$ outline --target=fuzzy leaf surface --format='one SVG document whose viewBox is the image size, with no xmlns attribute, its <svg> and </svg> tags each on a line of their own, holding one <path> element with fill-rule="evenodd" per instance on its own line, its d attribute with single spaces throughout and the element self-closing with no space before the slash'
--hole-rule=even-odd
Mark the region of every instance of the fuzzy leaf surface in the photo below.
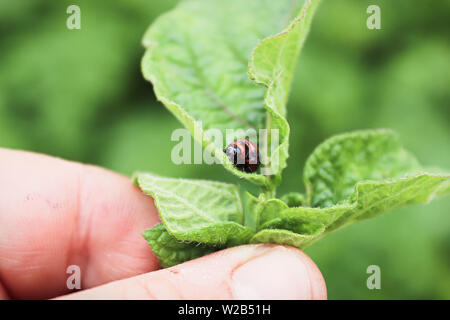
<svg viewBox="0 0 450 320">
<path fill-rule="evenodd" d="M 286 118 L 286 104 L 294 67 L 298 54 L 309 29 L 310 20 L 319 1 L 267 0 L 187 0 L 181 2 L 176 8 L 160 17 L 147 31 L 143 40 L 146 51 L 142 61 L 142 70 L 145 78 L 152 82 L 156 96 L 209 152 L 232 173 L 269 189 L 280 182 L 282 169 L 286 166 L 289 130 Z M 225 141 L 226 129 L 243 130 L 239 134 L 228 139 L 245 138 L 249 129 L 272 129 L 279 129 L 280 145 L 275 147 L 269 156 L 267 143 L 261 143 L 261 151 L 269 157 L 271 170 L 263 174 L 241 172 L 237 170 L 223 153 L 224 146 L 231 141 Z M 209 134 L 208 129 L 219 129 L 222 133 L 222 141 Z M 275 178 L 267 178 L 273 174 Z"/>
</svg>

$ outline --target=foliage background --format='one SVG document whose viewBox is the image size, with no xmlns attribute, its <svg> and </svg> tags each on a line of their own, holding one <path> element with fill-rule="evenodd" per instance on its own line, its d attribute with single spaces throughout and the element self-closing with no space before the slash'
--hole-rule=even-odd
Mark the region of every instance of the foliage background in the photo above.
<svg viewBox="0 0 450 320">
<path fill-rule="evenodd" d="M 176 0 L 61 1 L 29 0 L 14 1 L 0 0 L 0 147 L 31 150 L 79 161 L 97 164 L 128 175 L 137 170 L 151 171 L 165 176 L 214 179 L 235 182 L 235 178 L 219 166 L 175 165 L 170 161 L 170 152 L 175 143 L 170 141 L 171 131 L 181 126 L 154 97 L 151 86 L 140 74 L 140 61 L 143 51 L 140 40 L 147 27 L 157 16 L 175 5 Z M 289 162 L 279 194 L 291 191 L 303 191 L 302 170 L 306 158 L 317 144 L 333 134 L 358 129 L 386 127 L 397 131 L 406 147 L 416 154 L 423 164 L 450 169 L 450 92 L 450 46 L 448 38 L 449 1 L 433 1 L 432 5 L 425 1 L 395 0 L 324 0 L 317 13 L 311 33 L 298 62 L 288 112 L 292 132 Z M 397 210 L 338 232 L 306 250 L 322 271 L 326 280 L 330 299 L 450 299 L 450 199 L 446 198 L 425 206 Z M 381 6 L 382 30 L 376 31 L 366 29 L 366 9 L 371 3 Z M 79 4 L 82 14 L 82 30 L 66 29 L 66 7 L 71 4 Z M 382 290 L 368 290 L 366 286 L 366 268 L 372 264 L 381 266 Z"/>
</svg>

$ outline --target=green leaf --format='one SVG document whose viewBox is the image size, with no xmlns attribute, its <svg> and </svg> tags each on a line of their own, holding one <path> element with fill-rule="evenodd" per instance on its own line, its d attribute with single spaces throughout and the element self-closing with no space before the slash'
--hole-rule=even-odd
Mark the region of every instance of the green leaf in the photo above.
<svg viewBox="0 0 450 320">
<path fill-rule="evenodd" d="M 142 61 L 142 70 L 145 78 L 152 82 L 157 97 L 190 131 L 196 140 L 200 141 L 227 169 L 239 177 L 247 179 L 259 185 L 271 188 L 280 181 L 280 174 L 285 165 L 287 155 L 289 128 L 285 118 L 285 107 L 295 62 L 299 51 L 307 32 L 312 14 L 318 1 L 305 1 L 305 9 L 299 10 L 302 1 L 281 0 L 277 1 L 266 0 L 252 1 L 228 0 L 192 0 L 182 2 L 173 10 L 159 18 L 149 29 L 144 36 L 143 43 L 147 50 Z M 231 141 L 223 141 L 220 145 L 207 134 L 207 129 L 219 129 L 226 138 L 226 129 L 242 129 L 245 135 L 247 129 L 268 129 L 272 128 L 279 129 L 280 146 L 274 150 L 270 156 L 271 162 L 275 167 L 275 178 L 270 180 L 266 176 L 254 173 L 248 174 L 235 169 L 223 152 L 224 145 Z M 289 26 L 284 32 L 268 38 L 281 30 Z"/>
<path fill-rule="evenodd" d="M 398 179 L 390 181 L 369 181 L 357 183 L 355 192 L 351 197 L 352 200 L 347 203 L 337 205 L 324 208 L 314 208 L 304 207 L 290 208 L 283 211 L 279 217 L 265 224 L 262 228 L 273 228 L 281 226 L 285 229 L 298 233 L 298 225 L 309 224 L 322 224 L 325 228 L 323 232 L 319 233 L 307 234 L 312 235 L 307 241 L 305 240 L 299 248 L 304 248 L 327 235 L 331 232 L 365 219 L 371 218 L 393 209 L 404 207 L 410 205 L 428 203 L 436 197 L 442 195 L 450 193 L 450 176 L 442 176 L 423 173 L 416 176 Z"/>
<path fill-rule="evenodd" d="M 243 209 L 238 187 L 228 184 L 210 181 L 178 179 L 160 177 L 146 173 L 140 173 L 135 176 L 135 183 L 146 193 L 153 197 L 161 219 L 167 231 L 177 239 L 182 241 L 197 242 L 220 247 L 236 245 L 246 243 L 253 234 L 254 230 L 243 226 L 244 222 Z"/>
<path fill-rule="evenodd" d="M 281 172 L 286 166 L 286 161 L 288 157 L 289 135 L 290 128 L 286 120 L 286 106 L 290 90 L 294 68 L 301 48 L 306 38 L 309 31 L 312 18 L 320 1 L 318 0 L 308 0 L 290 25 L 283 31 L 275 36 L 269 37 L 261 42 L 253 51 L 250 59 L 249 68 L 249 72 L 250 76 L 254 81 L 267 87 L 267 90 L 264 102 L 267 110 L 266 123 L 266 128 L 279 129 L 279 135 L 280 143 L 271 155 L 271 165 L 276 168 L 275 173 L 274 184 L 278 184 L 281 180 Z M 270 144 L 271 138 L 269 135 L 267 143 Z"/>
<path fill-rule="evenodd" d="M 197 258 L 210 253 L 216 250 L 215 248 L 196 243 L 191 243 L 183 242 L 170 235 L 162 224 L 161 224 L 147 230 L 142 233 L 143 237 L 147 240 L 162 267 L 166 268 L 183 262 Z"/>
<path fill-rule="evenodd" d="M 282 196 L 280 199 L 281 200 L 286 203 L 289 207 L 298 207 L 304 205 L 305 201 L 305 197 L 303 194 L 295 192 L 291 192 Z"/>
<path fill-rule="evenodd" d="M 326 207 L 348 201 L 350 196 L 354 193 L 356 182 L 368 180 L 378 181 L 399 178 L 412 173 L 420 172 L 420 167 L 416 159 L 400 145 L 397 135 L 389 130 L 367 130 L 338 135 L 327 140 L 316 148 L 306 162 L 304 173 L 304 178 L 307 191 L 307 203 L 314 207 Z"/>
<path fill-rule="evenodd" d="M 284 245 L 288 245 L 299 248 L 303 247 L 313 239 L 317 236 L 315 235 L 301 234 L 293 232 L 283 229 L 265 229 L 260 231 L 255 235 L 254 235 L 250 241 L 252 243 L 275 243 Z"/>
<path fill-rule="evenodd" d="M 261 230 L 251 238 L 251 243 L 275 243 L 294 246 L 294 247 L 303 248 L 313 240 L 322 234 L 326 230 L 325 226 L 328 218 L 325 214 L 315 212 L 310 215 L 306 214 L 302 215 L 290 215 L 285 212 L 290 212 L 288 208 L 273 216 L 273 219 L 267 221 L 261 226 Z M 305 208 L 306 209 L 316 211 L 312 208 Z"/>
<path fill-rule="evenodd" d="M 277 217 L 263 224 L 260 228 L 269 230 L 278 229 L 288 230 L 294 233 L 308 237 L 302 237 L 300 248 L 304 248 L 333 231 L 361 220 L 373 217 L 393 209 L 415 204 L 427 203 L 438 196 L 450 193 L 450 175 L 421 172 L 421 168 L 416 159 L 407 152 L 399 143 L 397 136 L 389 130 L 368 130 L 334 136 L 318 146 L 307 161 L 304 174 L 308 192 L 308 199 L 311 204 L 318 207 L 294 207 L 286 209 Z M 270 236 L 255 235 L 251 240 L 264 242 L 268 239 L 275 239 L 278 232 L 271 231 Z M 282 233 L 281 240 L 285 243 L 287 237 L 286 233 Z M 299 244 L 300 240 L 289 240 Z"/>
<path fill-rule="evenodd" d="M 247 204 L 252 217 L 251 219 L 252 223 L 252 229 L 259 230 L 261 226 L 266 222 L 271 220 L 279 216 L 284 209 L 288 208 L 286 203 L 278 199 L 264 199 L 264 195 L 262 194 L 257 198 L 247 192 Z"/>
</svg>

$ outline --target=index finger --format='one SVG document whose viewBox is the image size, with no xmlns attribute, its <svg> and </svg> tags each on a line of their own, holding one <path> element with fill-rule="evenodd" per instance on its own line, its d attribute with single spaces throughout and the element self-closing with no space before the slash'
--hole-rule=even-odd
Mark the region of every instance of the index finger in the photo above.
<svg viewBox="0 0 450 320">
<path fill-rule="evenodd" d="M 140 234 L 144 230 L 159 223 L 158 215 L 152 199 L 144 194 L 131 183 L 130 179 L 103 169 L 32 153 L 0 149 L 0 284 L 11 298 L 49 298 L 69 292 L 66 283 L 68 266 L 75 265 L 80 267 L 82 288 L 86 288 L 158 269 L 159 265 L 156 258 Z"/>
</svg>

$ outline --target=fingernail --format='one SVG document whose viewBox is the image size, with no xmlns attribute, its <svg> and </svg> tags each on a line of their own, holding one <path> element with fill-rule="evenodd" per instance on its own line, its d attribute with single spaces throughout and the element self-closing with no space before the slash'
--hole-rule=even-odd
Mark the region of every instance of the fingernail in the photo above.
<svg viewBox="0 0 450 320">
<path fill-rule="evenodd" d="M 311 299 L 311 283 L 307 268 L 297 254 L 286 248 L 282 247 L 277 247 L 258 257 L 252 259 L 235 270 L 232 276 L 232 291 L 235 299 Z"/>
</svg>

